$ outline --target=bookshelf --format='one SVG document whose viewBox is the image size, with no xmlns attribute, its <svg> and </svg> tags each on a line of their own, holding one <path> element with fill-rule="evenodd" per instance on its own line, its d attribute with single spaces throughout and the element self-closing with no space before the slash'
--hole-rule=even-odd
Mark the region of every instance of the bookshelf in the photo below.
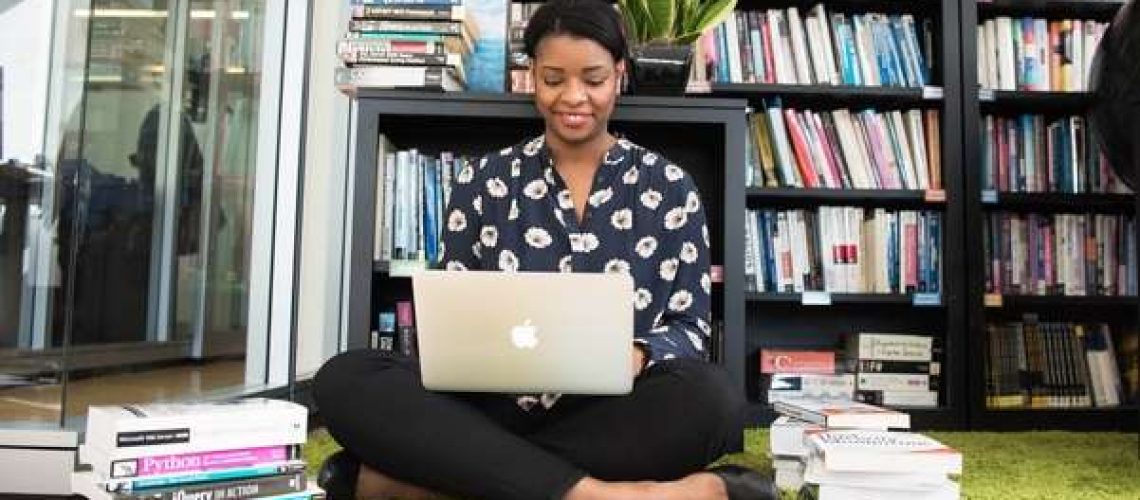
<svg viewBox="0 0 1140 500">
<path fill-rule="evenodd" d="M 430 155 L 445 150 L 476 157 L 541 133 L 541 119 L 528 95 L 362 90 L 356 94 L 357 120 L 353 167 L 350 177 L 352 213 L 350 232 L 347 333 L 349 348 L 367 347 L 370 329 L 376 328 L 378 312 L 391 308 L 395 301 L 411 298 L 410 280 L 390 274 L 389 263 L 373 261 L 378 138 L 382 134 L 398 148 L 416 148 Z M 687 170 L 697 182 L 707 214 L 714 266 L 723 266 L 724 282 L 713 286 L 713 320 L 723 325 L 721 362 L 744 390 L 744 298 L 741 278 L 743 274 L 743 236 L 737 228 L 742 227 L 744 210 L 743 171 L 725 166 L 742 164 L 745 102 L 739 100 L 622 96 L 611 120 L 611 130 L 662 154 Z"/>
<path fill-rule="evenodd" d="M 786 108 L 823 112 L 835 110 L 937 110 L 940 115 L 942 192 L 906 189 L 845 189 L 748 187 L 745 191 L 747 209 L 813 209 L 824 206 L 850 206 L 874 209 L 936 211 L 943 217 L 942 284 L 938 294 L 817 293 L 750 292 L 744 293 L 748 394 L 753 403 L 752 420 L 767 423 L 776 416 L 764 402 L 758 352 L 761 348 L 824 349 L 836 346 L 843 335 L 864 331 L 928 334 L 937 338 L 942 348 L 943 385 L 937 409 L 910 409 L 916 428 L 961 428 L 965 422 L 965 308 L 962 272 L 966 262 L 960 245 L 964 229 L 960 131 L 961 91 L 959 51 L 959 8 L 956 0 L 902 2 L 886 0 L 839 0 L 823 2 L 828 13 L 859 14 L 874 12 L 892 15 L 908 14 L 931 19 L 933 37 L 932 80 L 924 87 L 911 87 L 712 82 L 709 86 L 710 96 L 746 99 L 754 110 L 777 97 Z M 797 7 L 803 12 L 820 2 L 793 0 L 740 0 L 736 9 L 747 11 Z"/>
<path fill-rule="evenodd" d="M 1126 401 L 1115 407 L 1094 407 L 1040 408 L 1024 407 L 1000 408 L 989 405 L 987 372 L 989 340 L 987 325 L 1014 324 L 1033 313 L 1043 322 L 1105 323 L 1110 325 L 1119 352 L 1122 336 L 1137 334 L 1137 299 L 1133 296 L 1069 296 L 1057 294 L 1038 296 L 986 293 L 987 243 L 983 228 L 988 218 L 997 213 L 1054 215 L 1078 213 L 1129 216 L 1135 213 L 1134 198 L 1131 194 L 1034 192 L 1000 192 L 987 186 L 982 159 L 987 147 L 983 135 L 986 131 L 986 115 L 1012 117 L 1025 114 L 1042 115 L 1047 119 L 1083 115 L 1091 102 L 1091 94 L 1081 91 L 984 90 L 976 61 L 979 51 L 977 31 L 981 23 L 999 16 L 1053 20 L 1077 19 L 1104 22 L 1110 21 L 1122 2 L 1094 0 L 1002 0 L 980 1 L 965 0 L 961 2 L 962 98 L 963 164 L 973 166 L 964 171 L 964 230 L 966 262 L 965 307 L 967 322 L 965 337 L 970 355 L 966 369 L 967 424 L 973 428 L 1000 430 L 1050 429 L 1093 430 L 1123 430 L 1136 428 L 1134 403 Z"/>
</svg>

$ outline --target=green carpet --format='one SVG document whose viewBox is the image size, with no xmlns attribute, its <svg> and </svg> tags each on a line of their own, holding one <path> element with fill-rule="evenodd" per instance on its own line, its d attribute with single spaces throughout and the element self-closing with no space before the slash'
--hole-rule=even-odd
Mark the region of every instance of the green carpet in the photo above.
<svg viewBox="0 0 1140 500">
<path fill-rule="evenodd" d="M 1137 454 L 1137 438 L 1136 434 L 1051 432 L 1016 433 L 932 432 L 928 434 L 962 452 L 965 460 L 965 470 L 961 479 L 963 498 L 970 499 L 1028 500 L 1033 499 L 1140 499 L 1140 461 Z M 768 436 L 766 429 L 752 429 L 746 433 L 746 452 L 725 457 L 722 461 L 763 469 L 770 467 L 770 459 L 767 454 Z M 316 471 L 323 458 L 340 448 L 322 429 L 312 433 L 304 451 L 312 472 Z"/>
</svg>

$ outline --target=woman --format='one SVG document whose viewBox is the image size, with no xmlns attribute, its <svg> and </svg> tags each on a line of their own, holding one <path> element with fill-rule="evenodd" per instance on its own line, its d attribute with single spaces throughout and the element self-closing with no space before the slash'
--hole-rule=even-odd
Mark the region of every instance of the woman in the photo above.
<svg viewBox="0 0 1140 500">
<path fill-rule="evenodd" d="M 448 270 L 485 269 L 508 271 L 627 272 L 636 282 L 635 344 L 630 366 L 635 378 L 632 394 L 619 397 L 434 393 L 421 388 L 417 362 L 372 351 L 347 352 L 327 362 L 315 379 L 314 397 L 330 434 L 347 449 L 327 462 L 321 477 L 333 496 L 428 498 L 432 491 L 464 497 L 496 499 L 774 499 L 771 483 L 754 471 L 733 467 L 703 469 L 722 454 L 740 450 L 745 403 L 721 369 L 701 361 L 709 332 L 708 230 L 695 185 L 685 172 L 659 155 L 611 135 L 607 129 L 625 69 L 626 42 L 616 10 L 600 0 L 552 0 L 539 9 L 526 27 L 525 44 L 536 84 L 535 104 L 545 120 L 545 134 L 488 156 L 458 174 L 448 210 L 442 262 Z"/>
</svg>

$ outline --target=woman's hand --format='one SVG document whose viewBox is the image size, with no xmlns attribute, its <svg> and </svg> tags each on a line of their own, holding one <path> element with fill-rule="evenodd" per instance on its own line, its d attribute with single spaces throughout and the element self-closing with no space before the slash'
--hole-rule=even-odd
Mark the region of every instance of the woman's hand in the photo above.
<svg viewBox="0 0 1140 500">
<path fill-rule="evenodd" d="M 635 344 L 632 350 L 632 374 L 635 379 L 644 369 L 646 362 L 646 354 L 645 349 Z"/>
</svg>

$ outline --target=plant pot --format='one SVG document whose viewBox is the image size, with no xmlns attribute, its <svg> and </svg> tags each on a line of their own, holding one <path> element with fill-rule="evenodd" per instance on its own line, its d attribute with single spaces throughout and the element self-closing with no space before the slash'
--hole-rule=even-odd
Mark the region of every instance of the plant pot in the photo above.
<svg viewBox="0 0 1140 500">
<path fill-rule="evenodd" d="M 631 50 L 632 80 L 632 93 L 644 95 L 661 95 L 678 96 L 684 94 L 689 77 L 692 58 L 692 45 L 656 44 L 648 44 L 635 47 Z"/>
</svg>

